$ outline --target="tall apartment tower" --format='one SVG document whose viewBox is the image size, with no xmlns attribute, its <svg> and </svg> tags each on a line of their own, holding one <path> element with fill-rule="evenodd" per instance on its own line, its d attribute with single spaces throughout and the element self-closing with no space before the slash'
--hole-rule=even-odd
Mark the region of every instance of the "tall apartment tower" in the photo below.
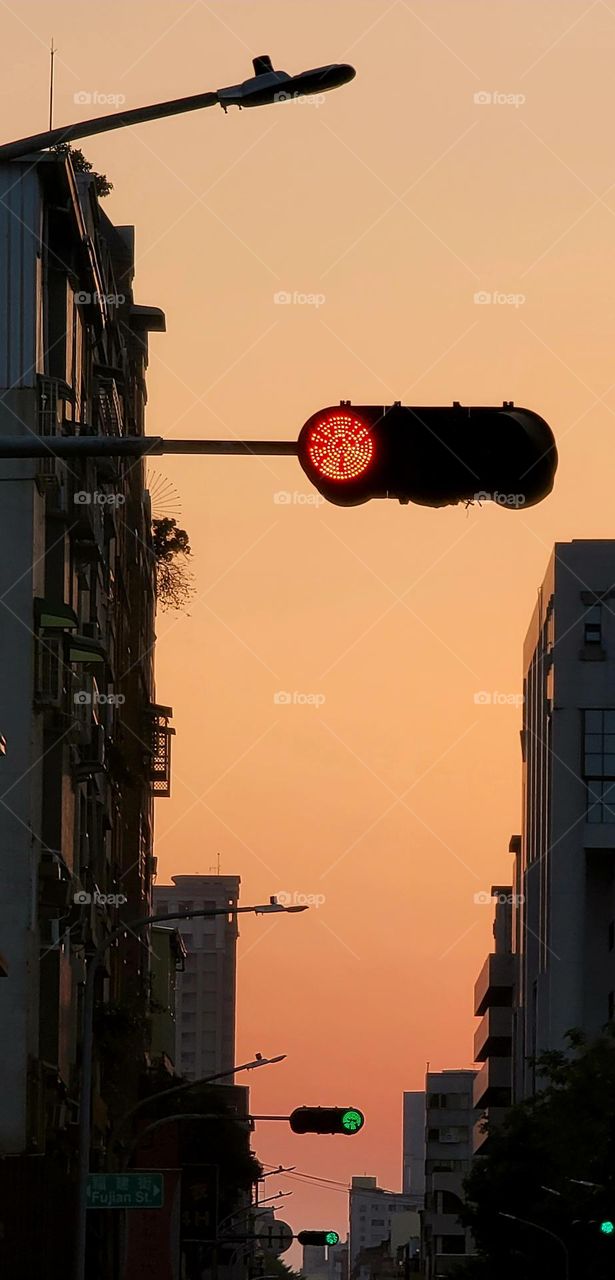
<svg viewBox="0 0 615 1280">
<path fill-rule="evenodd" d="M 74 1228 L 74 1174 L 81 1085 L 83 985 L 88 958 L 123 918 L 147 916 L 153 899 L 153 794 L 168 794 L 168 709 L 156 705 L 154 687 L 156 572 L 150 505 L 142 460 L 92 457 L 59 461 L 50 451 L 46 457 L 0 462 L 0 725 L 4 739 L 0 815 L 0 944 L 9 972 L 0 984 L 2 1055 L 0 1102 L 0 1271 L 17 1279 L 43 1273 L 51 1280 L 68 1275 Z M 116 437 L 144 435 L 149 331 L 165 329 L 163 312 L 134 302 L 134 229 L 112 225 L 99 202 L 95 174 L 77 173 L 69 156 L 48 152 L 0 165 L 0 277 L 4 283 L 0 329 L 0 435 L 52 443 L 56 437 Z M 150 962 L 144 939 L 129 934 L 109 950 L 96 982 L 92 1168 L 105 1167 L 112 1122 L 135 1103 L 152 1054 L 148 1038 Z M 90 1234 L 89 1274 L 104 1276 L 108 1241 Z"/>
<path fill-rule="evenodd" d="M 473 1070 L 458 1069 L 426 1073 L 426 1127 L 425 1206 L 423 1218 L 423 1251 L 426 1280 L 446 1275 L 463 1261 L 472 1250 L 471 1235 L 461 1224 L 458 1216 L 463 1200 L 463 1181 L 470 1168 L 472 1156 L 472 1140 L 474 1119 L 473 1102 L 473 1086 L 476 1074 Z"/>
<path fill-rule="evenodd" d="M 544 1050 L 564 1047 L 566 1031 L 576 1027 L 595 1035 L 615 1013 L 615 541 L 577 540 L 556 544 L 535 607 L 524 648 L 523 793 L 523 825 L 512 939 L 516 957 L 514 1096 L 518 1099 L 533 1093 L 538 1084 L 532 1058 Z"/>
<path fill-rule="evenodd" d="M 177 923 L 187 950 L 184 972 L 178 975 L 176 1024 L 177 1032 L 175 1064 L 178 1071 L 189 1079 L 198 1079 L 214 1073 L 230 1071 L 235 1064 L 236 980 L 237 917 L 231 914 L 238 903 L 240 880 L 238 876 L 210 875 L 178 875 L 171 877 L 172 885 L 157 885 L 154 890 L 154 904 L 157 912 L 211 908 L 228 908 L 228 914 L 210 918 L 198 918 Z"/>
</svg>

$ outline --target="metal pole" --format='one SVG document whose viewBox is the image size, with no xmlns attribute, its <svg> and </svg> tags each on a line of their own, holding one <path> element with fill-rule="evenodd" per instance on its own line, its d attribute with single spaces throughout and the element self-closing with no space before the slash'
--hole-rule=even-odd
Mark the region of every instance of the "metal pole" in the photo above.
<svg viewBox="0 0 615 1280">
<path fill-rule="evenodd" d="M 547 1235 L 556 1240 L 563 1250 L 565 1267 L 564 1274 L 564 1280 L 569 1280 L 569 1253 L 568 1248 L 564 1240 L 555 1233 L 548 1229 L 540 1225 L 512 1214 L 500 1211 L 498 1215 L 531 1227 Z"/>
<path fill-rule="evenodd" d="M 73 437 L 43 437 L 32 435 L 0 437 L 0 458 L 7 459 L 58 457 L 65 460 L 82 457 L 136 457 L 148 455 L 183 454 L 296 456 L 298 451 L 297 441 L 258 440 L 250 441 L 234 440 L 176 439 L 153 436 L 145 437 L 112 437 L 93 435 L 85 435 Z"/>
<path fill-rule="evenodd" d="M 113 113 L 60 127 L 0 145 L 0 160 L 8 160 L 25 156 L 30 152 L 52 147 L 67 142 L 132 125 L 213 106 L 219 103 L 217 92 L 207 92 L 134 109 Z"/>
</svg>

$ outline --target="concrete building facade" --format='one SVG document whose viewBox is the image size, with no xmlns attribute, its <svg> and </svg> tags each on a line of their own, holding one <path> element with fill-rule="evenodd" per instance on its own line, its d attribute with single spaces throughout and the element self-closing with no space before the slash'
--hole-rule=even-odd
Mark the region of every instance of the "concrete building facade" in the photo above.
<svg viewBox="0 0 615 1280">
<path fill-rule="evenodd" d="M 228 915 L 185 921 L 179 926 L 187 952 L 184 972 L 178 974 L 177 993 L 177 1016 L 176 1069 L 189 1080 L 231 1070 L 235 1063 L 237 917 L 231 914 L 238 902 L 240 881 L 239 876 L 207 875 L 175 875 L 171 885 L 155 885 L 154 898 L 156 911 L 202 909 L 207 907 L 228 908 Z"/>
<path fill-rule="evenodd" d="M 425 1187 L 425 1091 L 407 1091 L 403 1093 L 402 1147 L 403 1151 L 402 1176 L 402 1189 L 404 1194 L 412 1198 L 417 1208 L 423 1208 Z"/>
<path fill-rule="evenodd" d="M 150 507 L 142 461 L 60 460 L 48 458 L 0 462 L 0 540 L 7 553 L 0 560 L 0 724 L 8 746 L 3 758 L 0 815 L 0 937 L 9 975 L 0 983 L 0 1025 L 3 1045 L 0 1114 L 0 1268 L 3 1274 L 65 1276 L 70 1269 L 76 1129 L 80 1092 L 80 1039 L 83 986 L 87 957 L 124 915 L 130 920 L 147 914 L 152 903 L 154 791 L 168 794 L 168 709 L 156 705 L 153 668 L 156 573 Z M 98 201 L 95 174 L 76 173 L 69 156 L 50 153 L 0 165 L 0 274 L 4 292 L 0 321 L 0 435 L 39 437 L 144 434 L 149 331 L 165 329 L 162 311 L 134 303 L 134 229 L 113 226 Z M 149 953 L 142 940 L 130 935 L 109 953 L 97 987 L 92 1167 L 103 1162 L 113 1117 L 137 1097 L 139 1077 L 148 1063 Z M 103 1240 L 90 1266 L 103 1276 L 109 1246 Z M 121 1026 L 132 1029 L 123 1041 L 116 1037 Z"/>
<path fill-rule="evenodd" d="M 518 1099 L 534 1092 L 538 1084 L 533 1058 L 545 1050 L 564 1047 L 566 1032 L 575 1026 L 594 1036 L 615 1014 L 615 541 L 580 541 L 556 544 L 539 593 L 524 646 L 523 819 L 513 931 L 516 960 L 514 1095 Z"/>
<path fill-rule="evenodd" d="M 474 1118 L 473 1088 L 476 1071 L 463 1069 L 426 1073 L 426 1131 L 425 1198 L 422 1251 L 426 1280 L 446 1275 L 472 1251 L 471 1236 L 461 1225 L 458 1215 L 463 1199 L 463 1180 L 471 1165 Z"/>
<path fill-rule="evenodd" d="M 392 1226 L 397 1215 L 416 1208 L 416 1204 L 413 1197 L 397 1192 L 388 1191 L 378 1186 L 376 1176 L 353 1176 L 350 1193 L 349 1265 L 351 1275 L 360 1251 L 374 1249 L 383 1244 L 388 1244 L 391 1239 Z"/>
</svg>

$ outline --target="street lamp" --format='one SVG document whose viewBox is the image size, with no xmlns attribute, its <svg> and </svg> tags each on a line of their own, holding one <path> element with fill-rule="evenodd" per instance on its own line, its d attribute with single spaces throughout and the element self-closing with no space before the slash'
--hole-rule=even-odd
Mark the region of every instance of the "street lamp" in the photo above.
<svg viewBox="0 0 615 1280">
<path fill-rule="evenodd" d="M 510 1213 L 501 1212 L 497 1215 L 508 1219 L 533 1228 L 549 1236 L 556 1241 L 561 1247 L 564 1253 L 565 1268 L 564 1273 L 564 1280 L 569 1280 L 569 1255 L 568 1248 L 564 1241 L 556 1234 L 543 1226 L 516 1216 Z"/>
<path fill-rule="evenodd" d="M 0 160 L 18 159 L 36 151 L 124 127 L 218 105 L 226 111 L 231 104 L 241 108 L 265 105 L 298 97 L 320 94 L 349 82 L 357 73 L 350 64 L 332 64 L 305 71 L 293 76 L 283 71 L 275 71 L 269 57 L 263 55 L 253 59 L 254 76 L 239 84 L 221 89 L 98 117 L 49 130 L 4 144 L 0 146 Z"/>
<path fill-rule="evenodd" d="M 286 1053 L 269 1058 L 265 1058 L 261 1055 L 246 1063 L 237 1065 L 228 1070 L 215 1073 L 196 1080 L 188 1081 L 150 1095 L 125 1112 L 116 1125 L 111 1144 L 114 1147 L 117 1143 L 119 1134 L 126 1124 L 135 1114 L 161 1098 L 175 1097 L 179 1094 L 197 1087 L 210 1084 L 225 1077 L 232 1076 L 242 1071 L 252 1070 L 263 1066 L 276 1064 L 286 1058 Z"/>
<path fill-rule="evenodd" d="M 85 985 L 82 1049 L 82 1076 L 79 1115 L 79 1141 L 77 1165 L 77 1214 L 74 1276 L 76 1280 L 85 1280 L 86 1231 L 87 1227 L 87 1181 L 88 1177 L 91 1134 L 91 1105 L 93 1062 L 93 1031 L 95 979 L 106 950 L 126 931 L 137 933 L 153 924 L 171 920 L 206 918 L 222 915 L 249 913 L 260 915 L 283 912 L 292 913 L 307 910 L 307 906 L 282 906 L 273 895 L 267 904 L 244 906 L 213 908 L 151 915 L 133 921 L 120 923 L 99 945 L 89 960 Z"/>
</svg>

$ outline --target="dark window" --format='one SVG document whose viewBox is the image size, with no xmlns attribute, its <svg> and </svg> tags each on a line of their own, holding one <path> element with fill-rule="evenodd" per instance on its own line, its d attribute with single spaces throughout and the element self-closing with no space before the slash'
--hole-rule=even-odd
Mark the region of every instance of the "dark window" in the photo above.
<svg viewBox="0 0 615 1280">
<path fill-rule="evenodd" d="M 585 779 L 615 779 L 615 710 L 586 710 L 584 714 L 584 740 L 583 771 Z"/>
<path fill-rule="evenodd" d="M 587 782 L 587 822 L 592 823 L 615 823 L 615 782 L 593 780 Z"/>
<path fill-rule="evenodd" d="M 434 1109 L 443 1108 L 447 1106 L 446 1094 L 434 1093 L 428 1096 L 427 1106 Z"/>
<path fill-rule="evenodd" d="M 465 1254 L 465 1236 L 460 1234 L 458 1235 L 445 1235 L 441 1237 L 441 1254 Z"/>
<path fill-rule="evenodd" d="M 429 1128 L 427 1133 L 428 1141 L 433 1142 L 439 1141 L 440 1132 L 438 1128 Z"/>
<path fill-rule="evenodd" d="M 587 609 L 584 616 L 584 643 L 587 645 L 594 644 L 601 645 L 602 637 L 602 628 L 601 605 L 594 605 Z"/>
</svg>

